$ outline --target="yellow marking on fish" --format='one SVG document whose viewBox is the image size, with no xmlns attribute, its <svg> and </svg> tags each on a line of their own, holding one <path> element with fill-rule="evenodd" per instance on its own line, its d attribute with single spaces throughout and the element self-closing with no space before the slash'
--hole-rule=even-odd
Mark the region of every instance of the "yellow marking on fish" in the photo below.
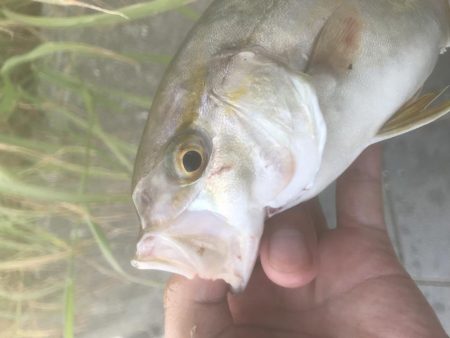
<svg viewBox="0 0 450 338">
<path fill-rule="evenodd" d="M 228 93 L 227 97 L 229 98 L 231 102 L 235 102 L 239 100 L 243 97 L 248 94 L 248 86 L 240 86 L 240 87 Z"/>
<path fill-rule="evenodd" d="M 236 89 L 231 90 L 226 93 L 226 97 L 227 101 L 232 105 L 226 105 L 225 108 L 225 113 L 229 114 L 233 114 L 237 112 L 235 108 L 235 106 L 239 106 L 238 104 L 240 100 L 249 94 L 250 83 L 251 83 L 247 76 L 246 78 L 242 80 L 243 84 L 242 84 Z"/>
<path fill-rule="evenodd" d="M 417 8 L 417 0 L 389 0 L 393 8 L 393 11 L 402 12 L 400 11 L 413 10 L 416 6 Z"/>
<path fill-rule="evenodd" d="M 204 93 L 205 87 L 206 70 L 205 66 L 199 66 L 196 71 L 193 72 L 194 76 L 187 81 L 186 85 L 188 92 L 186 96 L 183 109 L 182 128 L 193 123 L 199 115 L 199 108 L 201 104 L 201 99 Z"/>
</svg>

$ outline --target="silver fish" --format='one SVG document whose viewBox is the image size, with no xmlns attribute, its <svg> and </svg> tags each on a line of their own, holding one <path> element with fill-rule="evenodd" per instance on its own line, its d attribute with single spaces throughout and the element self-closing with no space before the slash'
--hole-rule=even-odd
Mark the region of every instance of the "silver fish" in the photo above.
<svg viewBox="0 0 450 338">
<path fill-rule="evenodd" d="M 351 164 L 354 159 L 369 145 L 414 129 L 439 118 L 450 110 L 450 102 L 429 108 L 438 94 L 417 95 L 435 65 L 439 54 L 450 46 L 450 11 L 447 0 L 217 0 L 207 10 L 187 38 L 163 79 L 152 106 L 137 157 L 133 185 L 133 199 L 142 224 L 143 233 L 132 265 L 141 269 L 158 269 L 193 277 L 226 280 L 236 292 L 245 288 L 255 262 L 265 219 L 290 207 L 316 196 Z"/>
</svg>

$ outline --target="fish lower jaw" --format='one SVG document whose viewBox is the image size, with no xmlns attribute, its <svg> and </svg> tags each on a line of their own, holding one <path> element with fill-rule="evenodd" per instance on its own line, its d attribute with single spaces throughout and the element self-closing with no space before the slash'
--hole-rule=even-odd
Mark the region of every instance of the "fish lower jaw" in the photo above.
<svg viewBox="0 0 450 338">
<path fill-rule="evenodd" d="M 178 274 L 190 279 L 194 278 L 196 274 L 194 269 L 188 269 L 184 266 L 178 265 L 173 262 L 162 260 L 157 260 L 157 259 L 149 261 L 144 261 L 136 258 L 131 261 L 131 265 L 135 268 L 142 270 L 157 270 L 172 273 Z"/>
<path fill-rule="evenodd" d="M 178 240 L 164 236 L 156 236 L 147 232 L 138 244 L 135 258 L 131 263 L 135 268 L 142 269 L 158 270 L 178 274 L 190 279 L 197 277 L 209 280 L 223 280 L 230 285 L 233 292 L 239 292 L 244 289 L 251 275 L 258 252 L 259 237 L 250 236 L 248 240 L 240 241 L 233 236 L 227 239 L 219 238 L 213 241 L 194 241 L 186 238 Z"/>
<path fill-rule="evenodd" d="M 242 291 L 250 278 L 259 250 L 259 243 L 262 233 L 263 225 L 262 221 L 244 227 L 232 226 L 228 223 L 228 219 L 207 211 L 188 211 L 183 214 L 163 231 L 159 230 L 147 229 L 137 244 L 135 258 L 131 263 L 135 268 L 165 271 L 178 274 L 191 279 L 197 276 L 203 279 L 214 280 L 222 279 L 229 284 L 234 292 Z"/>
<path fill-rule="evenodd" d="M 234 272 L 227 272 L 219 273 L 205 270 L 201 271 L 195 268 L 160 259 L 157 259 L 145 261 L 136 258 L 131 261 L 131 265 L 135 268 L 142 270 L 157 270 L 177 274 L 185 277 L 189 279 L 193 279 L 196 277 L 207 280 L 223 280 L 229 284 L 233 292 L 236 293 L 241 292 L 245 287 L 247 283 L 242 274 L 236 271 Z"/>
</svg>

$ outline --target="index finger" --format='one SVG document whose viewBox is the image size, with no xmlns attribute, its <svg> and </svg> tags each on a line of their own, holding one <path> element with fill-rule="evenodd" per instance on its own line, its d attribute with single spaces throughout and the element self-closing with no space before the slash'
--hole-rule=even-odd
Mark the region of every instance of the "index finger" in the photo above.
<svg viewBox="0 0 450 338">
<path fill-rule="evenodd" d="M 214 337 L 229 338 L 234 338 L 233 323 L 227 300 L 228 286 L 223 281 L 209 281 L 196 278 L 193 280 L 189 280 L 183 277 L 174 275 L 170 280 L 166 287 L 164 300 L 165 314 L 165 338 L 210 338 Z"/>
</svg>

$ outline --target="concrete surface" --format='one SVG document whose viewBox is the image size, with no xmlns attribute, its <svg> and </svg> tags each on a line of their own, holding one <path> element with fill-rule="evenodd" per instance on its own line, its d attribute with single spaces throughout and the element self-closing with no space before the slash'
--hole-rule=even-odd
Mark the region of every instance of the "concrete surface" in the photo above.
<svg viewBox="0 0 450 338">
<path fill-rule="evenodd" d="M 448 116 L 435 123 L 385 143 L 385 178 L 386 206 L 392 216 L 392 221 L 391 225 L 397 235 L 394 240 L 400 257 L 409 273 L 417 282 L 437 313 L 448 333 L 450 333 L 450 119 Z M 450 52 L 442 56 L 438 65 L 426 84 L 424 90 L 443 87 L 450 84 Z M 446 99 L 450 99 L 450 90 L 445 93 Z"/>
<path fill-rule="evenodd" d="M 398 254 L 433 306 L 447 331 L 450 332 L 450 119 L 447 118 L 407 135 L 385 142 L 385 195 L 387 218 L 391 236 Z M 88 338 L 157 338 L 162 336 L 162 289 L 154 289 L 123 283 L 107 276 L 84 277 L 84 291 L 78 294 L 77 305 L 84 314 L 78 319 L 81 329 L 77 337 Z M 134 23 L 109 29 L 50 33 L 54 38 L 92 43 L 121 52 L 161 53 L 173 55 L 188 29 L 194 23 L 181 14 L 174 12 Z M 80 64 L 80 75 L 87 80 L 105 84 L 137 94 L 152 96 L 165 68 L 161 65 L 149 64 L 137 68 L 91 59 L 84 59 Z M 111 116 L 108 111 L 101 114 L 109 131 L 137 144 L 145 118 L 145 112 L 123 106 L 123 114 Z M 121 224 L 124 235 L 113 242 L 115 251 L 123 260 L 123 265 L 127 267 L 127 260 L 134 250 L 137 222 L 131 207 L 125 211 L 127 224 Z M 439 88 L 450 83 L 450 52 L 441 59 L 438 68 L 426 86 Z M 334 207 L 333 186 L 320 196 L 327 215 L 333 224 Z M 165 275 L 143 271 L 140 276 L 164 279 Z M 197 3 L 194 8 L 201 10 L 211 1 L 205 0 Z M 124 2 L 117 0 L 108 3 L 111 7 Z M 65 58 L 61 58 L 59 67 L 64 66 Z"/>
</svg>

